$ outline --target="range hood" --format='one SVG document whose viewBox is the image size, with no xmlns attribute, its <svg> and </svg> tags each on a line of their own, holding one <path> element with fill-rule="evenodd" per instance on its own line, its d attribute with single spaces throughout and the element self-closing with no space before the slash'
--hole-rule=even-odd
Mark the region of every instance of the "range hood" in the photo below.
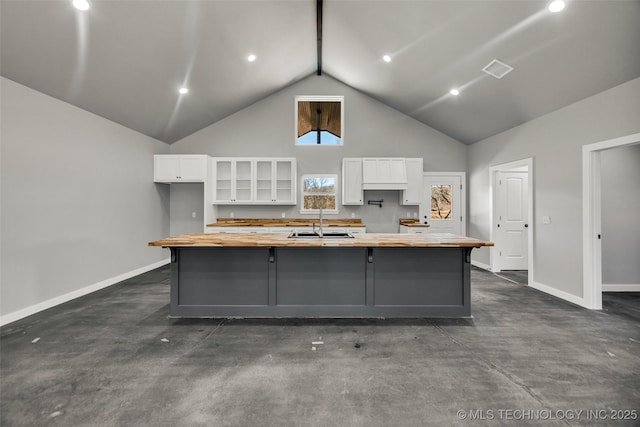
<svg viewBox="0 0 640 427">
<path fill-rule="evenodd" d="M 407 190 L 408 184 L 405 160 L 404 158 L 363 158 L 362 169 L 362 190 Z"/>
</svg>

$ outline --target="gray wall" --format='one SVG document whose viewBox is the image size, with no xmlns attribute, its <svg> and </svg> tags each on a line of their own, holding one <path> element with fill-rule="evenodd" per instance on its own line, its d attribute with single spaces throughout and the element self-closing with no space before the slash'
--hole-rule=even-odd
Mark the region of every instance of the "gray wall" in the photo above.
<svg viewBox="0 0 640 427">
<path fill-rule="evenodd" d="M 171 204 L 170 209 L 170 236 L 203 231 L 204 184 L 200 183 L 177 183 L 169 185 L 170 189 L 170 200 Z M 195 212 L 196 218 L 192 217 Z"/>
<path fill-rule="evenodd" d="M 602 212 L 602 284 L 640 284 L 640 227 L 638 223 L 640 216 L 640 145 L 634 145 L 606 150 L 601 153 L 601 180 L 602 194 L 601 198 Z"/>
<path fill-rule="evenodd" d="M 0 309 L 3 316 L 59 296 L 158 262 L 169 256 L 163 249 L 146 247 L 149 241 L 166 236 L 169 231 L 169 186 L 153 184 L 153 154 L 169 152 L 169 147 L 163 143 L 1 77 L 1 288 Z"/>
<path fill-rule="evenodd" d="M 489 213 L 489 168 L 495 165 L 530 157 L 534 157 L 534 281 L 582 298 L 582 145 L 640 132 L 640 79 L 636 79 L 484 140 L 469 147 L 469 218 L 468 235 L 488 240 L 490 234 Z M 472 259 L 489 265 L 489 249 L 473 250 Z M 551 216 L 551 224 L 543 226 L 541 219 L 543 215 Z"/>
<path fill-rule="evenodd" d="M 298 163 L 298 176 L 311 173 L 324 173 L 341 175 L 341 162 L 343 157 L 424 157 L 424 171 L 465 171 L 467 163 L 467 146 L 325 75 L 320 77 L 313 75 L 266 98 L 200 131 L 172 144 L 170 152 L 178 154 L 206 154 L 220 157 L 224 156 L 295 157 Z M 345 121 L 344 147 L 294 146 L 294 99 L 295 95 L 344 95 Z M 369 231 L 398 231 L 397 217 L 416 212 L 418 207 L 399 206 L 399 191 L 384 194 L 385 206 L 381 209 L 374 206 L 353 207 L 345 206 L 340 208 L 340 215 L 330 217 L 351 217 L 352 212 L 370 226 Z M 295 207 L 218 207 L 218 217 L 226 217 L 232 210 L 236 217 L 279 217 L 283 211 L 287 217 L 305 217 L 299 214 L 299 205 Z M 201 199 L 180 197 L 180 204 L 188 203 L 188 210 L 202 212 Z M 172 187 L 171 211 L 177 210 L 174 197 L 175 191 Z M 202 221 L 196 219 L 191 226 L 194 231 L 201 227 Z M 365 191 L 365 200 L 375 197 Z M 386 219 L 380 218 L 383 212 Z"/>
</svg>

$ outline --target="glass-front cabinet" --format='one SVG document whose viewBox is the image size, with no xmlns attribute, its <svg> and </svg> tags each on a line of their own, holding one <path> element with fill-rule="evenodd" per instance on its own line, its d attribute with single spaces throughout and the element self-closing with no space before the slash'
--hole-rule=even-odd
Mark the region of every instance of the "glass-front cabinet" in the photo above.
<svg viewBox="0 0 640 427">
<path fill-rule="evenodd" d="M 214 179 L 213 192 L 213 204 L 296 204 L 296 193 L 295 189 L 296 175 L 296 160 L 292 158 L 213 158 L 213 175 Z"/>
</svg>

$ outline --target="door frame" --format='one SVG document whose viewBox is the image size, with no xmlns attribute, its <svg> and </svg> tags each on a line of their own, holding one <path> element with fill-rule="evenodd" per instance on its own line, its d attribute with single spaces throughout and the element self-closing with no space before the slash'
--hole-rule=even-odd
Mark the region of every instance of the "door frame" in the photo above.
<svg viewBox="0 0 640 427">
<path fill-rule="evenodd" d="M 460 214 L 462 218 L 461 229 L 461 234 L 466 237 L 466 225 L 467 221 L 466 208 L 466 172 L 423 172 L 422 195 L 426 194 L 426 189 L 424 185 L 424 178 L 438 176 L 443 176 L 447 177 L 452 176 L 459 177 L 461 182 L 460 197 Z M 422 212 L 424 203 L 421 203 L 419 209 L 419 216 L 421 219 L 425 216 L 423 215 L 427 215 L 431 212 Z"/>
<path fill-rule="evenodd" d="M 505 172 L 520 168 L 525 168 L 528 175 L 527 201 L 528 205 L 527 210 L 527 222 L 529 225 L 527 233 L 527 247 L 528 285 L 533 282 L 534 272 L 534 244 L 533 240 L 535 225 L 535 221 L 533 221 L 534 203 L 534 162 L 532 157 L 496 165 L 489 168 L 490 180 L 489 192 L 490 196 L 489 211 L 490 233 L 489 240 L 495 242 L 494 222 L 497 198 L 496 195 L 497 189 L 496 176 L 498 172 Z M 490 249 L 490 257 L 489 264 L 491 272 L 497 272 L 501 271 L 497 267 L 497 259 L 496 252 L 499 248 L 493 245 Z"/>
<path fill-rule="evenodd" d="M 583 189 L 582 200 L 583 222 L 583 303 L 585 307 L 597 310 L 602 310 L 602 241 L 598 237 L 601 231 L 601 151 L 618 147 L 640 144 L 640 133 L 624 136 L 582 146 L 582 184 Z"/>
</svg>

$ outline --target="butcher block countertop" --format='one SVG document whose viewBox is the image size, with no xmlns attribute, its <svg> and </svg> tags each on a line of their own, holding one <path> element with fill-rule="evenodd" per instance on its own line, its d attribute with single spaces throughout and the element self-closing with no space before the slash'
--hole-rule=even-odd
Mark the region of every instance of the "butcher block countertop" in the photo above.
<svg viewBox="0 0 640 427">
<path fill-rule="evenodd" d="M 315 238 L 290 238 L 284 233 L 235 233 L 231 234 L 209 233 L 192 233 L 150 242 L 148 246 L 177 247 L 310 247 L 470 247 L 493 246 L 493 243 L 472 238 L 445 233 L 423 234 L 405 234 L 377 233 L 355 234 L 353 238 L 339 238 L 335 237 Z"/>
<path fill-rule="evenodd" d="M 415 227 L 429 227 L 429 225 L 427 224 L 420 223 L 419 219 L 415 218 L 401 218 L 398 223 L 402 226 Z"/>
<path fill-rule="evenodd" d="M 207 227 L 277 227 L 300 226 L 298 227 L 317 225 L 319 224 L 319 218 L 218 218 L 216 223 L 207 224 Z M 323 219 L 323 227 L 363 227 L 364 225 L 360 219 Z"/>
</svg>

